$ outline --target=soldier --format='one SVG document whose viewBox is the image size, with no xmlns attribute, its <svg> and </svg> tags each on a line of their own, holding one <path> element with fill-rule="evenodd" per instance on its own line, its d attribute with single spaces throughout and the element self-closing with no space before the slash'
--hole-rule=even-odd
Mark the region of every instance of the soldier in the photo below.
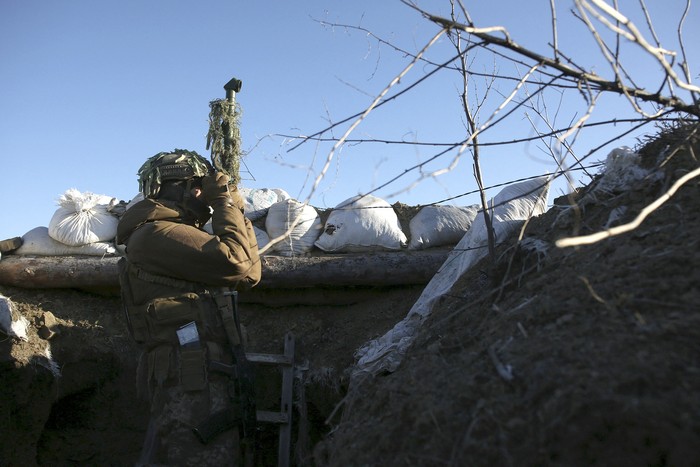
<svg viewBox="0 0 700 467">
<path fill-rule="evenodd" d="M 212 415 L 229 409 L 240 413 L 240 401 L 251 394 L 232 394 L 231 375 L 212 370 L 212 361 L 220 368 L 234 368 L 242 364 L 232 350 L 231 339 L 240 339 L 240 329 L 233 329 L 231 297 L 222 295 L 221 287 L 240 290 L 255 286 L 261 278 L 261 267 L 256 238 L 250 221 L 244 217 L 242 199 L 235 186 L 228 186 L 229 176 L 214 171 L 208 161 L 195 152 L 176 149 L 150 157 L 139 170 L 139 187 L 145 198 L 126 211 L 118 224 L 117 242 L 126 245 L 126 258 L 120 260 L 120 285 L 131 335 L 142 348 L 137 374 L 139 390 L 150 399 L 150 419 L 140 460 L 141 464 L 192 465 L 241 465 L 247 454 L 242 452 L 241 431 L 238 424 L 214 437 L 208 444 L 204 444 L 193 431 L 196 426 L 211 419 Z M 201 229 L 211 216 L 213 235 Z"/>
</svg>

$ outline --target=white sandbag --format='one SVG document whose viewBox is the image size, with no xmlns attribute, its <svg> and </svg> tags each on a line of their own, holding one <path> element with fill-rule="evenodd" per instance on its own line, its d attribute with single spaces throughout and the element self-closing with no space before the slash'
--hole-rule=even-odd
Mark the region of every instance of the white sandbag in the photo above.
<svg viewBox="0 0 700 467">
<path fill-rule="evenodd" d="M 313 247 L 320 234 L 323 227 L 320 217 L 313 207 L 292 199 L 289 199 L 276 203 L 269 207 L 265 223 L 267 233 L 273 243 L 271 250 L 283 256 L 298 256 L 309 252 Z M 284 238 L 276 240 L 278 236 Z"/>
<path fill-rule="evenodd" d="M 253 230 L 254 230 L 258 246 L 258 249 L 261 249 L 265 247 L 269 242 L 269 237 L 266 231 L 255 226 L 253 226 Z"/>
<path fill-rule="evenodd" d="M 285 190 L 277 188 L 273 188 L 272 191 L 274 191 L 278 196 L 278 202 L 283 201 L 290 199 L 291 199 L 291 197 Z"/>
<path fill-rule="evenodd" d="M 83 255 L 94 256 L 115 255 L 117 251 L 113 244 L 108 242 L 97 242 L 79 246 L 70 246 L 57 241 L 49 236 L 47 227 L 37 227 L 28 232 L 22 237 L 23 243 L 21 247 L 15 250 L 14 254 L 18 255 L 39 256 L 62 256 Z"/>
<path fill-rule="evenodd" d="M 370 251 L 379 249 L 394 250 L 401 249 L 407 243 L 407 237 L 403 232 L 397 216 L 392 206 L 382 199 L 370 195 L 362 196 L 357 195 L 341 203 L 333 209 L 326 222 L 324 231 L 314 245 L 327 252 L 347 252 Z"/>
<path fill-rule="evenodd" d="M 99 242 L 110 241 L 115 238 L 117 229 L 118 217 L 109 212 L 110 205 L 118 203 L 117 198 L 86 192 L 81 192 L 75 189 L 69 189 L 58 200 L 59 207 L 55 212 L 49 223 L 48 232 L 53 239 L 66 245 L 73 246 L 79 246 Z"/>
<path fill-rule="evenodd" d="M 464 207 L 444 205 L 433 205 L 423 207 L 411 220 L 409 224 L 411 237 L 408 248 L 418 250 L 428 248 L 454 244 L 458 243 L 471 226 L 479 210 L 478 204 Z"/>
<path fill-rule="evenodd" d="M 290 198 L 288 194 L 283 190 L 279 189 L 270 189 L 266 188 L 258 189 L 242 187 L 238 190 L 244 202 L 244 213 L 252 222 L 263 217 L 267 214 L 269 207 L 276 203 Z"/>
<path fill-rule="evenodd" d="M 392 372 L 399 366 L 418 329 L 431 313 L 434 305 L 440 298 L 449 292 L 456 281 L 475 264 L 488 254 L 488 236 L 482 211 L 473 221 L 472 226 L 460 241 L 428 284 L 405 318 L 382 336 L 367 343 L 356 351 L 357 364 L 353 370 L 353 376 L 359 376 L 366 373 L 375 375 L 385 371 Z M 549 187 L 547 176 L 505 187 L 489 204 L 493 225 L 496 242 L 502 241 L 531 216 L 536 216 L 545 212 Z"/>
<path fill-rule="evenodd" d="M 257 227 L 253 225 L 253 228 L 258 246 L 259 249 L 264 247 L 269 241 L 268 234 L 264 230 Z M 202 227 L 202 231 L 203 230 L 212 235 L 213 235 L 213 229 L 211 219 Z M 117 245 L 118 250 L 121 252 L 119 249 L 119 245 Z"/>
</svg>

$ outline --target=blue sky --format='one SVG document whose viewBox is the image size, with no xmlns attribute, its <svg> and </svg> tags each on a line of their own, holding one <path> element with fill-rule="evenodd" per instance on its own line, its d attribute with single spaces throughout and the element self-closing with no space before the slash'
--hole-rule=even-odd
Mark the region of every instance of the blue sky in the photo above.
<svg viewBox="0 0 700 467">
<path fill-rule="evenodd" d="M 294 136 L 311 134 L 363 110 L 410 61 L 405 54 L 369 36 L 367 30 L 402 50 L 416 54 L 439 29 L 397 0 L 331 0 L 250 2 L 215 0 L 195 2 L 157 0 L 87 1 L 0 0 L 0 155 L 3 175 L 0 187 L 0 239 L 21 235 L 50 221 L 59 196 L 71 187 L 128 201 L 138 193 L 136 171 L 145 159 L 158 152 L 180 147 L 194 150 L 207 157 L 208 102 L 224 96 L 223 85 L 234 76 L 244 81 L 237 99 L 242 108 L 241 134 L 250 175 L 243 174 L 243 185 L 253 188 L 283 188 L 293 197 L 304 201 L 333 144 L 309 141 L 291 151 Z M 438 74 L 370 115 L 349 138 L 451 143 L 465 138 L 464 121 L 459 99 L 460 81 L 456 72 Z M 387 183 L 406 169 L 438 154 L 440 147 L 353 142 L 336 153 L 327 174 L 311 198 L 311 205 L 326 208 Z M 505 25 L 514 40 L 543 54 L 549 54 L 549 1 L 505 1 L 481 2 L 470 11 L 477 26 Z M 470 161 L 466 155 L 450 173 L 412 184 L 421 177 L 414 169 L 374 195 L 412 205 L 438 202 L 476 189 Z M 490 186 L 555 170 L 554 161 L 535 143 L 483 148 L 482 159 L 485 184 Z M 594 43 L 567 13 L 572 3 L 562 1 L 560 42 L 565 51 L 604 74 Z M 649 2 L 659 36 L 668 48 L 676 47 L 676 25 L 686 3 L 680 0 Z M 484 143 L 533 135 L 530 116 L 521 115 L 483 135 Z M 582 115 L 581 99 L 549 96 L 545 109 L 559 126 Z M 684 37 L 696 81 L 700 67 L 698 52 L 700 16 L 696 7 L 686 18 Z M 601 101 L 593 120 L 630 116 L 629 106 L 623 97 Z M 583 155 L 626 126 L 621 125 L 578 137 L 575 148 Z M 388 95 L 401 91 L 433 69 L 422 62 L 412 69 Z M 505 71 L 486 53 L 470 56 L 470 68 L 479 71 Z M 658 75 L 658 66 L 635 58 L 630 48 L 630 67 L 644 78 Z M 455 52 L 445 36 L 427 54 L 438 63 Z M 591 160 L 601 160 L 614 145 L 636 145 L 632 135 L 598 151 Z M 449 2 L 436 0 L 419 4 L 445 16 Z M 447 167 L 454 155 L 447 155 L 424 167 L 425 173 Z M 448 203 L 465 205 L 479 202 L 475 194 L 452 199 Z M 492 87 L 489 99 L 511 92 L 512 86 Z M 566 191 L 564 182 L 555 185 L 550 200 Z M 486 84 L 475 83 L 474 96 L 486 92 Z M 347 124 L 324 135 L 341 137 Z M 498 104 L 484 104 L 484 117 Z M 576 171 L 573 179 L 587 182 L 585 175 Z M 623 8 L 638 2 L 620 1 Z"/>
</svg>

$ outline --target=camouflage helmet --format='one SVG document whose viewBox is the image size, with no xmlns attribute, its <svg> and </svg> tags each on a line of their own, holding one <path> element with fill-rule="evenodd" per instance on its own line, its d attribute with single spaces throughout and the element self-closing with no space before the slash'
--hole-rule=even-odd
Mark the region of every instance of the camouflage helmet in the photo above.
<svg viewBox="0 0 700 467">
<path fill-rule="evenodd" d="M 187 180 L 196 177 L 202 177 L 210 173 L 213 169 L 210 163 L 204 158 L 195 152 L 181 149 L 175 149 L 170 152 L 161 152 L 149 158 L 141 167 L 138 172 L 139 180 L 139 190 L 146 198 L 154 198 L 158 196 L 162 184 L 167 181 Z"/>
</svg>

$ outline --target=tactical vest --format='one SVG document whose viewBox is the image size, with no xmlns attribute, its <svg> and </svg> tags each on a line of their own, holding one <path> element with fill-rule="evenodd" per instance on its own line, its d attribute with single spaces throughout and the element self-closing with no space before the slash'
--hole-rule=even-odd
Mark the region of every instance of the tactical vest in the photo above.
<svg viewBox="0 0 700 467">
<path fill-rule="evenodd" d="M 140 366 L 141 380 L 152 396 L 154 388 L 168 384 L 181 384 L 185 391 L 203 390 L 207 385 L 207 361 L 215 361 L 230 364 L 232 359 L 222 317 L 213 294 L 202 285 L 150 273 L 121 258 L 118 263 L 122 300 L 130 333 L 133 339 L 146 349 Z M 196 342 L 182 343 L 182 328 L 189 325 L 188 330 L 196 329 Z"/>
</svg>

